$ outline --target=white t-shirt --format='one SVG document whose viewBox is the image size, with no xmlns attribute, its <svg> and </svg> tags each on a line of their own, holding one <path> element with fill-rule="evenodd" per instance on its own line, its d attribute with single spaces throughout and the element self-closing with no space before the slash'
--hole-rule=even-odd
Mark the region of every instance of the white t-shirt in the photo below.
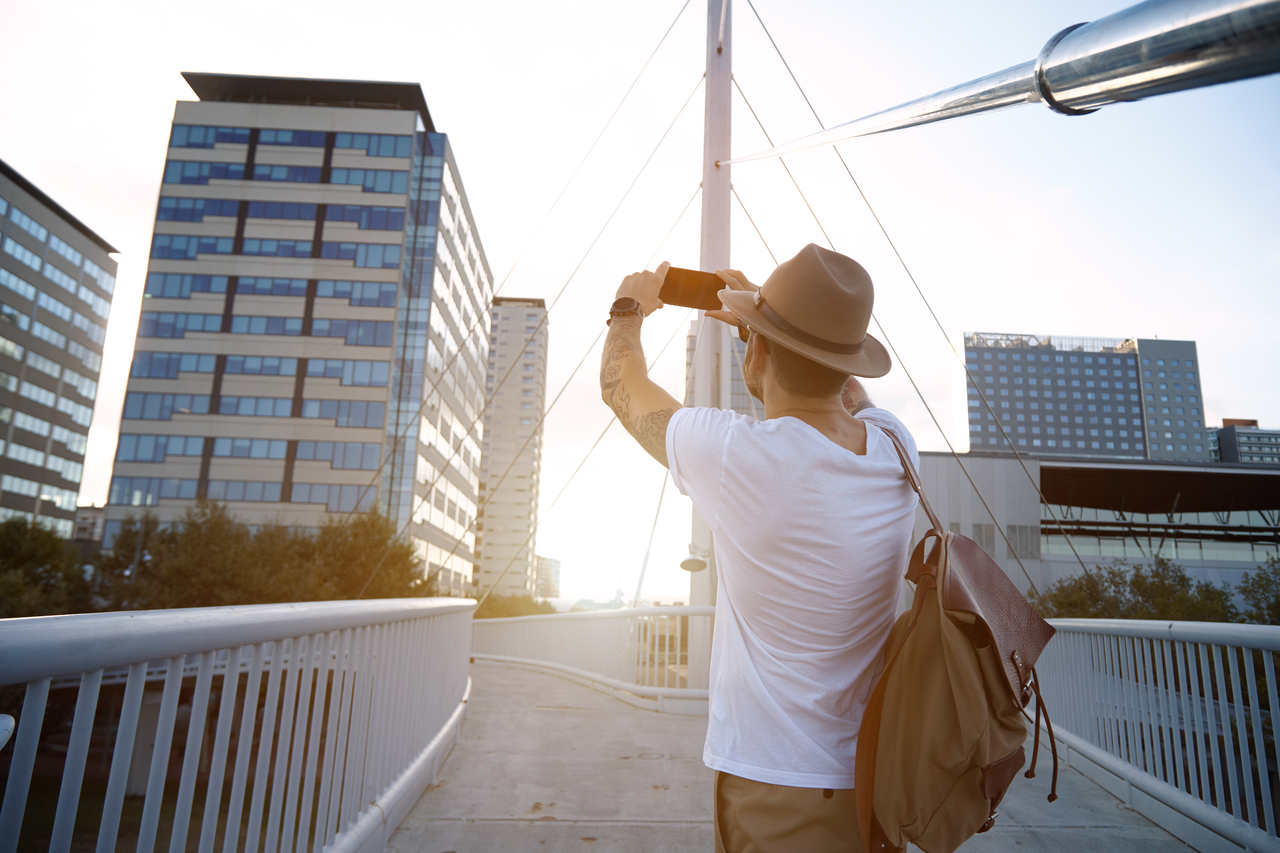
<svg viewBox="0 0 1280 853">
<path fill-rule="evenodd" d="M 869 408 L 856 415 L 868 425 L 866 455 L 853 454 L 798 418 L 784 417 L 760 421 L 729 411 L 710 408 L 681 408 L 671 418 L 665 439 L 672 480 L 712 528 L 718 582 L 710 677 L 709 720 L 703 758 L 707 767 L 753 780 L 795 787 L 842 789 L 853 788 L 856 737 L 878 667 L 878 659 L 893 622 L 907 559 L 916 501 L 890 439 L 880 430 L 893 429 L 918 467 L 915 444 L 902 422 L 886 410 Z"/>
</svg>

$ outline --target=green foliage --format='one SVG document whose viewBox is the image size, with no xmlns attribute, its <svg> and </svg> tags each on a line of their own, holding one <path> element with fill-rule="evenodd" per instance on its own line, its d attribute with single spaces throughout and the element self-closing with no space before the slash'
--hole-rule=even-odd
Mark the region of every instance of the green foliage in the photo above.
<svg viewBox="0 0 1280 853">
<path fill-rule="evenodd" d="M 1271 556 L 1266 564 L 1240 582 L 1237 589 L 1244 602 L 1243 616 L 1246 622 L 1267 625 L 1280 625 L 1280 557 Z"/>
<path fill-rule="evenodd" d="M 1233 592 L 1229 589 L 1191 578 L 1183 568 L 1159 556 L 1151 565 L 1127 565 L 1123 563 L 1097 567 L 1087 575 L 1080 575 L 1058 581 L 1034 602 L 1044 617 L 1163 619 L 1184 621 L 1233 622 L 1240 620 L 1240 614 L 1233 602 Z"/>
<path fill-rule="evenodd" d="M 427 590 L 411 545 L 397 536 L 393 522 L 378 514 L 360 514 L 348 520 L 332 519 L 312 533 L 280 525 L 267 525 L 254 529 L 234 518 L 222 504 L 202 501 L 189 509 L 180 521 L 162 528 L 151 514 L 125 520 L 111 554 L 103 557 L 97 567 L 94 590 L 99 610 L 181 608 L 325 600 L 423 596 Z M 91 608 L 82 606 L 45 612 L 77 612 Z"/>
<path fill-rule="evenodd" d="M 549 602 L 538 602 L 527 596 L 510 596 L 490 595 L 479 607 L 475 613 L 477 619 L 549 614 L 556 612 L 554 607 Z"/>
<path fill-rule="evenodd" d="M 77 553 L 71 544 L 46 527 L 20 518 L 12 518 L 0 523 L 0 618 L 36 616 L 85 611 L 91 609 L 90 586 L 77 562 Z"/>
</svg>

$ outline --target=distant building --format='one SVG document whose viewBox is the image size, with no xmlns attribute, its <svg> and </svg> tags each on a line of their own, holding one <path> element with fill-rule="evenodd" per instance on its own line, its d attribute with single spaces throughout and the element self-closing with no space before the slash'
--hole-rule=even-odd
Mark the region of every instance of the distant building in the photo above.
<svg viewBox="0 0 1280 853">
<path fill-rule="evenodd" d="M 487 323 L 492 278 L 447 136 L 436 129 L 418 84 L 185 73 L 199 100 L 177 102 L 168 141 L 140 320 L 106 513 L 105 540 L 109 546 L 124 518 L 149 508 L 163 524 L 180 517 L 199 497 L 223 501 L 240 520 L 312 527 L 350 513 L 378 509 L 404 531 L 423 567 L 445 593 L 470 589 L 473 564 L 471 524 L 476 512 Z"/>
<path fill-rule="evenodd" d="M 1280 431 L 1260 428 L 1257 420 L 1235 419 L 1224 419 L 1222 428 L 1211 431 L 1218 454 L 1219 462 L 1230 463 L 1280 465 Z"/>
<path fill-rule="evenodd" d="M 75 526 L 73 539 L 77 541 L 100 542 L 102 538 L 102 531 L 104 520 L 104 508 L 96 506 L 82 506 L 77 508 L 75 519 Z"/>
<path fill-rule="evenodd" d="M 560 597 L 560 561 L 555 559 L 539 555 L 536 559 L 536 569 L 535 598 L 542 600 Z"/>
<path fill-rule="evenodd" d="M 1212 458 L 1205 427 L 1196 346 L 1192 341 L 1084 338 L 1009 334 L 971 333 L 965 335 L 966 365 L 973 383 L 967 388 L 970 448 L 977 453 L 1011 453 L 1006 433 L 1021 451 L 1036 455 L 1205 462 Z M 974 385 L 981 389 L 999 421 L 988 410 Z"/>
<path fill-rule="evenodd" d="M 1280 552 L 1280 468 L 1251 468 L 1208 464 L 1029 456 L 1024 459 L 1035 485 L 1024 473 L 1020 464 L 1008 454 L 964 453 L 959 458 L 1004 528 L 1001 533 L 950 453 L 922 452 L 921 475 L 932 505 L 944 525 L 973 539 L 991 555 L 1021 590 L 1029 586 L 1023 567 L 1042 593 L 1056 580 L 1081 574 L 1080 560 L 1088 567 L 1115 562 L 1148 563 L 1158 555 L 1180 564 L 1199 580 L 1232 585 Z M 922 535 L 926 525 L 922 511 L 917 518 L 916 535 Z M 1036 487 L 1044 494 L 1046 503 L 1041 503 Z"/>
<path fill-rule="evenodd" d="M 4 162 L 0 160 L 0 346 L 0 519 L 16 517 L 38 520 L 69 540 L 73 534 L 87 438 L 97 392 L 103 347 L 117 268 L 114 247 Z"/>
<path fill-rule="evenodd" d="M 477 585 L 481 595 L 494 586 L 497 595 L 535 596 L 537 567 L 535 555 L 543 413 L 544 409 L 548 342 L 547 311 L 544 300 L 536 298 L 496 297 L 492 303 L 486 394 L 490 401 L 485 416 L 477 534 Z"/>
<path fill-rule="evenodd" d="M 728 409 L 753 417 L 763 418 L 763 403 L 751 395 L 746 386 L 743 371 L 745 364 L 746 345 L 735 333 L 727 336 L 732 356 L 728 369 L 730 388 L 727 400 L 720 397 L 717 383 L 712 384 L 713 407 Z M 686 405 L 693 405 L 694 385 L 694 368 L 699 325 L 696 319 L 692 324 L 686 339 L 686 381 L 684 401 Z M 712 329 L 721 329 L 722 325 L 718 320 L 704 320 Z M 718 377 L 720 368 L 718 355 L 713 369 Z"/>
</svg>

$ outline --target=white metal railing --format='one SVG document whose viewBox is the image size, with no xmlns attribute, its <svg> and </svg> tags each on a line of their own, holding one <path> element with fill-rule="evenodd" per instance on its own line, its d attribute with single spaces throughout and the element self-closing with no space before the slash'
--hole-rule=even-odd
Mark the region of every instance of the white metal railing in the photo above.
<svg viewBox="0 0 1280 853">
<path fill-rule="evenodd" d="M 200 850 L 379 849 L 431 780 L 456 736 L 467 691 L 473 601 L 452 599 L 393 599 L 109 613 L 0 620 L 0 685 L 25 685 L 14 739 L 0 754 L 0 769 L 7 770 L 0 814 L 0 850 L 88 848 L 92 836 L 98 852 L 122 848 L 136 836 L 136 850 L 185 850 L 194 841 Z M 93 746 L 99 746 L 105 789 L 81 803 Z M 125 793 L 141 793 L 140 814 L 128 814 L 126 837 L 121 835 L 122 817 L 130 808 Z M 174 749 L 175 729 L 184 732 L 182 748 Z"/>
<path fill-rule="evenodd" d="M 1051 619 L 1058 632 L 1037 665 L 1058 738 L 1069 746 L 1157 800 L 1247 849 L 1278 849 L 1277 817 L 1280 813 L 1276 724 L 1280 719 L 1275 668 L 1280 650 L 1280 627 L 1135 620 Z"/>
<path fill-rule="evenodd" d="M 714 607 L 655 607 L 477 620 L 474 624 L 473 647 L 476 658 L 510 661 L 549 667 L 608 687 L 627 698 L 637 698 L 662 710 L 705 712 L 710 648 Z"/>
</svg>

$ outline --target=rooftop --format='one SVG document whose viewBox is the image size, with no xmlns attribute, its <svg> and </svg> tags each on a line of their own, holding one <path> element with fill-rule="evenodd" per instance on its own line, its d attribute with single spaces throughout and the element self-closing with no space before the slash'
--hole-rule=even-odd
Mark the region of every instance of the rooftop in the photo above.
<svg viewBox="0 0 1280 853">
<path fill-rule="evenodd" d="M 9 165 L 0 159 L 0 174 L 18 186 L 44 206 L 53 212 L 108 254 L 117 254 L 118 250 Z"/>
<path fill-rule="evenodd" d="M 420 85 L 415 83 L 282 77 L 183 72 L 182 76 L 200 100 L 380 109 L 414 110 L 419 114 L 427 131 L 436 132 Z"/>
<path fill-rule="evenodd" d="M 498 663 L 478 663 L 471 666 L 472 690 L 460 737 L 434 785 L 430 786 L 388 842 L 388 851 L 485 850 L 707 851 L 713 848 L 712 801 L 713 774 L 700 761 L 707 718 L 641 710 L 594 689 L 555 675 Z M 965 849 L 1003 850 L 1024 849 L 1063 851 L 1104 847 L 1119 852 L 1186 848 L 1165 831 L 1126 807 L 1106 790 L 1063 764 L 1057 803 L 1047 804 L 1049 758 L 1044 754 L 1035 781 L 1017 778 L 994 829 L 970 842 Z"/>
</svg>

